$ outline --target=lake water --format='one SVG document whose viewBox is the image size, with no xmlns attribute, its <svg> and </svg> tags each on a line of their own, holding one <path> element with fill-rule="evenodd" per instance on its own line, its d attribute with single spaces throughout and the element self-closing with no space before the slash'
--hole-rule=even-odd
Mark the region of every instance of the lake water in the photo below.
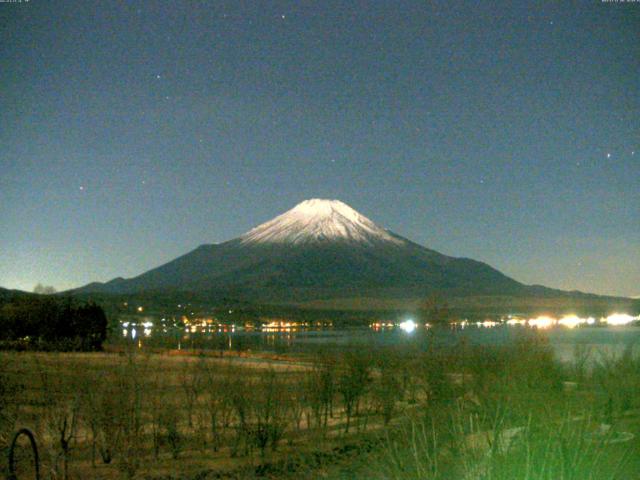
<svg viewBox="0 0 640 480">
<path fill-rule="evenodd" d="M 463 340 L 472 345 L 499 345 L 540 334 L 545 337 L 561 360 L 568 360 L 572 358 L 577 345 L 585 345 L 593 349 L 595 354 L 621 354 L 628 345 L 640 345 L 640 326 L 634 325 L 604 326 L 581 326 L 576 328 L 556 327 L 541 329 L 526 326 L 501 324 L 489 328 L 473 325 L 462 327 L 439 327 L 425 328 L 421 326 L 412 331 L 406 331 L 400 328 L 374 329 L 369 327 L 310 329 L 289 329 L 278 331 L 250 331 L 230 329 L 223 331 L 186 333 L 182 330 L 170 330 L 165 333 L 144 334 L 143 330 L 132 338 L 130 329 L 125 341 L 137 343 L 141 347 L 181 349 L 200 349 L 226 351 L 265 351 L 278 353 L 295 352 L 310 352 L 322 350 L 339 350 L 354 347 L 363 348 L 386 347 L 427 349 L 431 346 L 452 346 Z"/>
</svg>

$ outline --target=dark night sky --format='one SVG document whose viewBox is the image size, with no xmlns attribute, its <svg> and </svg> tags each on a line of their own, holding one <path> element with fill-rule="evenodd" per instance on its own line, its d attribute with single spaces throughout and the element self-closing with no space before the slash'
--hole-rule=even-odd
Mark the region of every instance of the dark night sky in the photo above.
<svg viewBox="0 0 640 480">
<path fill-rule="evenodd" d="M 401 1 L 339 2 L 57 1 L 35 0 L 0 4 L 0 286 L 30 290 L 38 281 L 62 289 L 112 277 L 136 275 L 203 244 L 225 241 L 313 196 L 340 199 L 387 228 L 442 253 L 479 259 L 526 283 L 620 295 L 640 295 L 640 3 L 566 2 L 443 2 Z"/>
</svg>

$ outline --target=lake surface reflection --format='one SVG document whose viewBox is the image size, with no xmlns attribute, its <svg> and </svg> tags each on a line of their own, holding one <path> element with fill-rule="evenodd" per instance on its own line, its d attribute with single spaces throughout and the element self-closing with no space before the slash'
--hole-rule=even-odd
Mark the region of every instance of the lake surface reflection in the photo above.
<svg viewBox="0 0 640 480">
<path fill-rule="evenodd" d="M 204 332 L 186 332 L 181 328 L 169 328 L 151 333 L 148 325 L 129 324 L 123 331 L 123 337 L 118 341 L 135 343 L 139 348 L 163 348 L 183 350 L 256 351 L 279 353 L 309 353 L 336 349 L 388 347 L 414 349 L 452 346 L 462 342 L 474 345 L 501 345 L 529 337 L 543 335 L 562 360 L 570 360 L 577 345 L 594 346 L 594 353 L 599 350 L 604 353 L 620 353 L 629 345 L 640 344 L 640 327 L 635 324 L 623 325 L 583 325 L 572 328 L 560 325 L 543 328 L 505 322 L 489 326 L 480 324 L 428 327 L 416 324 L 410 328 L 365 326 L 349 328 L 288 328 L 279 330 L 269 329 L 261 331 L 228 326 Z"/>
</svg>

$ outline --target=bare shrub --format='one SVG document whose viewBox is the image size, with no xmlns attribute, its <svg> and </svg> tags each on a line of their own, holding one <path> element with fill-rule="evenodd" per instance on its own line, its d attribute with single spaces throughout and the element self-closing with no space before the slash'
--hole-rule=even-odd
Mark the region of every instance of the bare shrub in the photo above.
<svg viewBox="0 0 640 480">
<path fill-rule="evenodd" d="M 189 361 L 184 362 L 180 375 L 180 386 L 182 390 L 184 398 L 184 403 L 189 429 L 194 427 L 193 419 L 198 400 L 204 388 L 206 376 L 206 370 L 203 359 L 199 358 L 197 362 Z"/>
<path fill-rule="evenodd" d="M 382 416 L 384 424 L 387 425 L 391 420 L 396 409 L 396 403 L 403 398 L 402 380 L 399 374 L 401 363 L 399 359 L 392 355 L 380 357 L 377 363 L 378 375 L 372 385 L 371 391 L 373 404 L 376 411 Z"/>
<path fill-rule="evenodd" d="M 350 352 L 342 356 L 340 364 L 338 368 L 337 387 L 337 391 L 341 394 L 346 418 L 345 433 L 349 432 L 350 423 L 353 416 L 359 414 L 360 399 L 364 394 L 371 380 L 370 372 L 371 370 L 371 359 L 363 352 L 356 351 Z"/>
<path fill-rule="evenodd" d="M 250 428 L 253 441 L 260 451 L 263 458 L 268 445 L 275 451 L 285 432 L 290 402 L 286 386 L 281 374 L 277 374 L 272 369 L 265 374 L 261 374 L 254 385 L 253 399 L 251 403 L 252 417 L 252 424 Z"/>
<path fill-rule="evenodd" d="M 436 403 L 453 400 L 454 395 L 454 391 L 450 375 L 451 358 L 442 350 L 433 348 L 420 356 L 418 360 L 417 374 L 421 383 L 422 390 L 428 403 Z"/>
<path fill-rule="evenodd" d="M 165 406 L 160 417 L 160 421 L 163 428 L 164 442 L 168 445 L 171 455 L 174 460 L 177 459 L 182 451 L 184 441 L 183 436 L 179 429 L 179 410 L 170 406 Z"/>
<path fill-rule="evenodd" d="M 143 392 L 143 371 L 135 355 L 130 354 L 117 371 L 115 379 L 115 411 L 112 412 L 118 421 L 120 440 L 115 446 L 118 456 L 118 468 L 124 478 L 132 479 L 140 467 L 143 454 L 143 418 L 142 414 Z"/>
<path fill-rule="evenodd" d="M 336 386 L 336 364 L 334 359 L 328 356 L 320 356 L 313 364 L 312 370 L 306 374 L 304 387 L 305 391 L 304 396 L 307 400 L 310 408 L 310 414 L 314 419 L 316 428 L 322 429 L 323 433 L 326 432 L 329 417 L 332 416 L 334 394 Z M 311 419 L 309 415 L 307 418 L 307 427 L 310 428 Z"/>
<path fill-rule="evenodd" d="M 222 438 L 228 427 L 233 410 L 233 405 L 230 397 L 227 393 L 229 388 L 231 366 L 227 365 L 221 366 L 218 364 L 209 364 L 206 372 L 204 389 L 206 394 L 205 397 L 205 410 L 208 416 L 212 447 L 215 452 L 221 448 Z"/>
<path fill-rule="evenodd" d="M 56 478 L 61 476 L 65 480 L 69 479 L 69 463 L 71 450 L 76 439 L 81 409 L 81 391 L 75 377 L 69 377 L 61 379 L 54 379 L 47 367 L 39 365 L 40 369 L 39 373 L 44 402 L 42 418 L 44 422 L 46 437 L 50 439 L 49 446 L 51 474 Z M 60 463 L 62 463 L 62 472 L 60 472 Z"/>
<path fill-rule="evenodd" d="M 234 439 L 231 448 L 231 456 L 235 457 L 243 450 L 244 455 L 248 454 L 252 445 L 249 438 L 251 417 L 251 403 L 253 400 L 253 384 L 252 380 L 238 371 L 234 372 L 227 368 L 225 386 L 226 387 L 225 394 L 226 400 L 229 404 L 233 413 L 233 422 L 235 433 Z"/>
</svg>

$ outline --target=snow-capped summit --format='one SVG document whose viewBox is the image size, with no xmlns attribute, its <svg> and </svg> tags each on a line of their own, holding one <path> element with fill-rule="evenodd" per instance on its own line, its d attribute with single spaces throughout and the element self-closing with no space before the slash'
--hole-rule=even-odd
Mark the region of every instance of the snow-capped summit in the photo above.
<svg viewBox="0 0 640 480">
<path fill-rule="evenodd" d="M 387 231 L 339 200 L 311 199 L 300 203 L 290 210 L 254 228 L 240 237 L 242 243 L 281 243 L 300 244 L 328 240 L 343 240 L 368 243 L 391 242 L 399 245 L 404 244 L 403 240 L 391 234 Z"/>
</svg>

